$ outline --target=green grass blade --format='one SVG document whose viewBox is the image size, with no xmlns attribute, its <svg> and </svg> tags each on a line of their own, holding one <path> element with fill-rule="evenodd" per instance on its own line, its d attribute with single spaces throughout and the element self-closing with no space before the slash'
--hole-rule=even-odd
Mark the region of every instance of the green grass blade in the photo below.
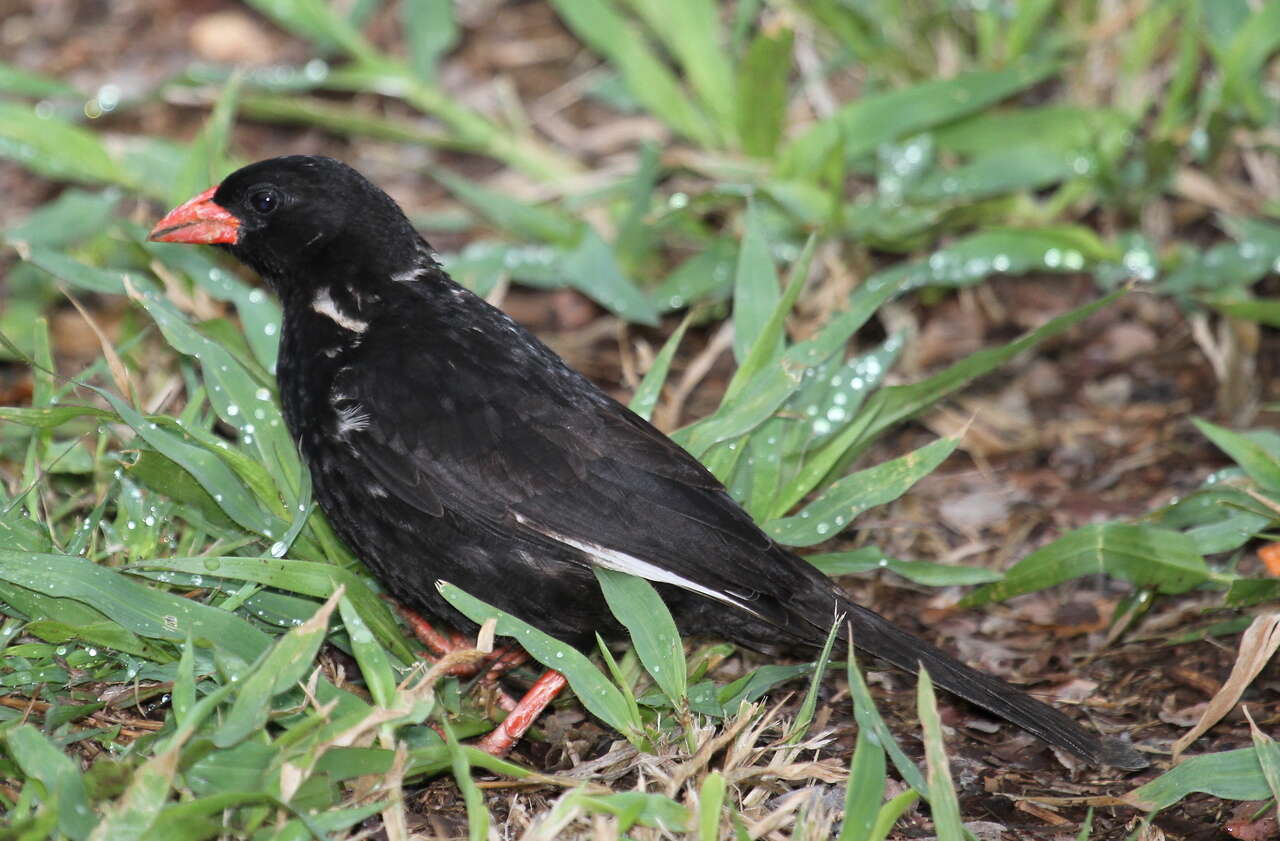
<svg viewBox="0 0 1280 841">
<path fill-rule="evenodd" d="M 938 440 L 905 455 L 844 477 L 829 486 L 816 499 L 794 516 L 767 521 L 763 527 L 769 535 L 785 545 L 802 547 L 816 544 L 834 537 L 866 510 L 895 500 L 921 479 L 933 472 L 947 459 L 959 444 L 958 436 Z M 800 480 L 783 489 L 777 504 L 803 498 L 814 488 L 802 486 L 816 474 L 811 472 L 802 474 Z"/>
<path fill-rule="evenodd" d="M 1280 464 L 1274 456 L 1256 442 L 1245 436 L 1196 417 L 1193 422 L 1199 430 L 1217 446 L 1226 453 L 1264 490 L 1272 494 L 1280 494 Z"/>
<path fill-rule="evenodd" d="M 752 351 L 761 341 L 762 334 L 776 311 L 782 296 L 771 250 L 763 225 L 763 219 L 757 203 L 753 200 L 748 203 L 743 225 L 744 231 L 736 268 L 734 295 L 734 354 L 739 363 L 745 362 Z M 763 351 L 768 361 L 775 358 L 783 351 L 783 337 L 780 328 L 775 330 Z"/>
<path fill-rule="evenodd" d="M 783 135 L 789 98 L 789 81 L 794 34 L 792 29 L 784 25 L 773 29 L 762 29 L 752 41 L 738 69 L 734 114 L 737 136 L 744 153 L 769 160 L 773 156 Z"/>
<path fill-rule="evenodd" d="M 212 738 L 216 745 L 225 748 L 233 746 L 265 726 L 269 715 L 271 702 L 274 697 L 290 689 L 309 670 L 315 668 L 315 657 L 327 634 L 329 618 L 337 607 L 340 589 L 308 620 L 279 638 L 246 678 L 242 679 L 235 701 Z"/>
<path fill-rule="evenodd" d="M 593 228 L 586 227 L 577 245 L 565 255 L 562 265 L 565 278 L 570 285 L 592 298 L 617 315 L 631 322 L 652 326 L 659 324 L 658 314 L 647 295 L 641 291 L 624 275 L 612 250 Z"/>
<path fill-rule="evenodd" d="M 395 673 L 392 669 L 385 650 L 379 644 L 349 598 L 344 593 L 339 602 L 341 618 L 351 644 L 352 650 L 371 697 L 378 706 L 389 707 L 393 704 L 397 682 Z"/>
<path fill-rule="evenodd" d="M 628 630 L 637 654 L 648 672 L 677 709 L 687 702 L 687 674 L 683 643 L 670 612 L 651 584 L 642 578 L 598 567 L 592 567 L 611 612 Z"/>
<path fill-rule="evenodd" d="M 452 3 L 447 0 L 407 0 L 400 3 L 400 13 L 410 57 L 409 63 L 414 72 L 425 81 L 434 82 L 438 77 L 438 66 L 442 56 L 456 45 L 459 38 L 458 27 Z"/>
<path fill-rule="evenodd" d="M 35 172 L 52 179 L 97 183 L 112 183 L 132 186 L 130 180 L 108 152 L 100 137 L 87 129 L 51 116 L 41 116 L 30 106 L 22 103 L 0 102 L 0 158 L 7 158 Z"/>
<path fill-rule="evenodd" d="M 233 614 L 166 592 L 149 588 L 116 571 L 93 563 L 83 558 L 50 554 L 34 554 L 0 550 L 0 579 L 46 595 L 76 600 L 95 607 L 127 630 L 142 636 L 182 643 L 189 635 L 199 639 L 208 639 L 216 646 L 242 656 L 255 656 L 268 646 L 270 638 Z"/>
<path fill-rule="evenodd" d="M 552 0 L 552 4 L 567 26 L 592 49 L 604 56 L 618 69 L 632 94 L 656 116 L 676 131 L 704 146 L 715 147 L 721 143 L 714 125 L 693 103 L 677 80 L 650 48 L 643 33 L 622 15 L 611 0 Z"/>
<path fill-rule="evenodd" d="M 907 282 L 905 272 L 876 276 L 858 288 L 851 297 L 849 308 L 837 316 L 813 338 L 790 347 L 775 364 L 764 368 L 752 378 L 751 386 L 733 400 L 724 402 L 712 415 L 676 432 L 672 437 L 694 455 L 701 457 L 713 446 L 750 432 L 764 422 L 801 387 L 805 370 L 829 358 L 843 347 L 854 332 L 873 316 L 879 306 L 899 292 Z"/>
<path fill-rule="evenodd" d="M 847 661 L 847 676 L 854 709 L 854 716 L 860 732 L 865 732 L 885 750 L 904 781 L 917 791 L 923 793 L 929 791 L 926 782 L 920 770 L 906 755 L 899 746 L 875 706 L 866 683 L 857 664 L 855 654 L 851 648 Z"/>
<path fill-rule="evenodd" d="M 252 582 L 316 598 L 329 598 L 338 586 L 344 587 L 345 596 L 379 640 L 408 665 L 418 660 L 406 645 L 398 625 L 384 601 L 375 595 L 363 578 L 351 571 L 334 565 L 298 560 L 216 556 L 147 559 L 135 564 L 138 569 L 156 569 Z"/>
<path fill-rule="evenodd" d="M 516 200 L 504 193 L 493 190 L 450 172 L 442 167 L 432 171 L 432 176 L 459 199 L 478 211 L 500 228 L 525 238 L 568 247 L 580 239 L 585 224 L 555 209 L 530 204 Z"/>
<path fill-rule="evenodd" d="M 1002 573 L 987 568 L 935 563 L 924 561 L 904 561 L 885 557 L 878 547 L 868 546 L 854 551 L 805 556 L 806 560 L 828 576 L 836 576 L 856 574 L 876 569 L 887 569 L 916 583 L 931 587 L 962 586 L 988 583 L 1001 580 Z"/>
<path fill-rule="evenodd" d="M 1025 63 L 1001 70 L 969 72 L 951 79 L 919 83 L 911 87 L 866 97 L 847 105 L 791 142 L 782 150 L 779 171 L 785 177 L 813 177 L 836 149 L 844 159 L 853 160 L 870 153 L 883 144 L 981 110 L 1043 80 L 1055 71 L 1055 64 Z"/>
<path fill-rule="evenodd" d="M 1149 525 L 1112 522 L 1082 527 L 1033 552 L 1007 571 L 1003 580 L 985 586 L 966 597 L 961 604 L 968 606 L 1009 599 L 1014 596 L 1043 589 L 1085 575 L 1108 574 L 1131 582 L 1139 588 L 1174 594 L 1183 592 L 1211 580 L 1228 581 L 1230 577 L 1212 572 L 1189 538 L 1182 533 Z"/>
<path fill-rule="evenodd" d="M 703 781 L 698 793 L 698 825 L 699 841 L 720 841 L 719 829 L 726 791 L 725 777 L 718 771 L 712 771 Z"/>
<path fill-rule="evenodd" d="M 965 841 L 965 832 L 961 822 L 958 800 L 947 757 L 932 681 L 927 671 L 922 668 L 919 673 L 917 688 L 918 710 L 922 725 L 928 770 L 929 799 L 934 825 L 939 841 Z"/>
<path fill-rule="evenodd" d="M 793 722 L 790 731 L 784 739 L 787 744 L 796 744 L 804 737 L 814 717 L 819 693 L 826 675 L 827 667 L 835 641 L 841 629 L 845 626 L 843 613 L 839 618 L 833 623 L 816 663 L 809 687 Z"/>
<path fill-rule="evenodd" d="M 58 830 L 75 841 L 86 841 L 96 823 L 94 811 L 90 808 L 88 793 L 80 769 L 67 756 L 31 725 L 22 723 L 3 734 L 8 754 L 29 778 L 39 780 L 56 806 Z"/>
<path fill-rule="evenodd" d="M 482 793 L 472 777 L 467 754 L 462 750 L 447 721 L 442 720 L 441 724 L 449 750 L 451 771 L 457 784 L 463 795 L 467 816 L 469 841 L 488 841 L 489 833 L 489 815 Z"/>
<path fill-rule="evenodd" d="M 1136 808 L 1154 812 L 1167 808 L 1193 793 L 1204 793 L 1219 798 L 1244 801 L 1263 800 L 1273 795 L 1255 748 L 1242 749 L 1190 757 L 1155 779 L 1135 789 L 1124 796 L 1125 801 Z"/>
<path fill-rule="evenodd" d="M 628 4 L 638 12 L 647 24 L 661 39 L 679 63 L 705 110 L 718 121 L 722 135 L 730 134 L 736 96 L 734 75 L 719 22 L 719 5 L 713 0 L 627 0 Z"/>
<path fill-rule="evenodd" d="M 843 821 L 838 841 L 865 841 L 869 839 L 880 811 L 887 779 L 885 751 L 865 730 L 859 729 L 851 762 L 844 805 Z"/>
<path fill-rule="evenodd" d="M 18 96 L 31 97 L 61 97 L 74 98 L 83 96 L 76 88 L 61 79 L 24 69 L 5 62 L 0 62 L 0 91 Z"/>
<path fill-rule="evenodd" d="M 905 812 L 920 799 L 920 793 L 914 789 L 909 789 L 890 799 L 880 810 L 871 831 L 867 837 L 867 841 L 881 841 L 888 837 L 893 827 Z"/>
<path fill-rule="evenodd" d="M 668 339 L 654 359 L 652 364 L 637 388 L 629 404 L 629 408 L 642 418 L 649 420 L 652 414 L 668 376 L 672 361 L 690 323 L 690 318 L 686 317 Z"/>
</svg>

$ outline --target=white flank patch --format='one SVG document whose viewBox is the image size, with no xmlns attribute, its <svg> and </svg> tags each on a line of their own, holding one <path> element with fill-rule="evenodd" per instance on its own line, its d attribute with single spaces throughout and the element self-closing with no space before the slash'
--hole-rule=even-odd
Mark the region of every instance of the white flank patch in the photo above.
<svg viewBox="0 0 1280 841">
<path fill-rule="evenodd" d="M 369 416 L 359 404 L 352 405 L 337 409 L 338 419 L 337 431 L 340 437 L 350 432 L 362 431 L 369 426 Z"/>
<path fill-rule="evenodd" d="M 516 514 L 516 520 L 545 536 L 586 553 L 597 564 L 603 568 L 636 576 L 652 582 L 667 583 L 709 597 L 759 616 L 751 607 L 727 594 L 701 585 L 651 563 L 619 551 L 577 540 L 533 525 L 523 516 Z"/>
<path fill-rule="evenodd" d="M 423 268 L 414 268 L 404 271 L 395 273 L 390 276 L 392 280 L 399 283 L 408 283 L 416 281 L 424 274 Z"/>
<path fill-rule="evenodd" d="M 329 318 L 345 330 L 357 333 L 362 333 L 368 328 L 368 322 L 353 318 L 340 311 L 333 300 L 327 287 L 318 292 L 313 301 L 312 309 L 317 313 Z"/>
</svg>

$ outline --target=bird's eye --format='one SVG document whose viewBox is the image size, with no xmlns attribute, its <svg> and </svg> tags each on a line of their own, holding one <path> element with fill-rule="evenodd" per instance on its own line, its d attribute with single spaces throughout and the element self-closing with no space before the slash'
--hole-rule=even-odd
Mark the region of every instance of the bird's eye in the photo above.
<svg viewBox="0 0 1280 841">
<path fill-rule="evenodd" d="M 249 199 L 249 203 L 255 211 L 261 214 L 269 214 L 277 208 L 280 202 L 277 194 L 271 190 L 261 190 L 252 194 Z"/>
</svg>

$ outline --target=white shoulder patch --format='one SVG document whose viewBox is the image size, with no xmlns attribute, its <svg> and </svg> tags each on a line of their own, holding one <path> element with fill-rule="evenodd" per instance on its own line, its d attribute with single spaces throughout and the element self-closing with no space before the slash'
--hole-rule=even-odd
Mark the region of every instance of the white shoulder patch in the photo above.
<svg viewBox="0 0 1280 841">
<path fill-rule="evenodd" d="M 345 330 L 357 333 L 363 333 L 368 327 L 368 322 L 354 318 L 340 311 L 331 296 L 330 290 L 326 287 L 322 289 L 316 294 L 312 306 L 313 311 L 329 318 Z"/>
<path fill-rule="evenodd" d="M 516 521 L 543 535 L 585 553 L 600 567 L 636 576 L 654 582 L 670 584 L 733 606 L 758 616 L 760 615 L 747 604 L 728 593 L 717 591 L 685 578 L 671 571 L 623 552 L 582 541 L 536 526 L 519 514 L 515 514 Z"/>
</svg>

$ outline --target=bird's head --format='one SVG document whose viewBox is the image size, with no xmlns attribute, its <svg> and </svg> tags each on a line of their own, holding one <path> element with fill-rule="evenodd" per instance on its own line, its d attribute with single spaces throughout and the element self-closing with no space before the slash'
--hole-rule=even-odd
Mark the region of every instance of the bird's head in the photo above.
<svg viewBox="0 0 1280 841">
<path fill-rule="evenodd" d="M 153 241 L 220 245 L 262 275 L 284 298 L 337 272 L 356 272 L 368 279 L 384 276 L 404 268 L 399 263 L 414 256 L 420 239 L 396 203 L 351 167 L 327 157 L 295 155 L 264 160 L 239 169 L 223 181 L 172 210 L 156 224 L 149 236 Z"/>
</svg>

